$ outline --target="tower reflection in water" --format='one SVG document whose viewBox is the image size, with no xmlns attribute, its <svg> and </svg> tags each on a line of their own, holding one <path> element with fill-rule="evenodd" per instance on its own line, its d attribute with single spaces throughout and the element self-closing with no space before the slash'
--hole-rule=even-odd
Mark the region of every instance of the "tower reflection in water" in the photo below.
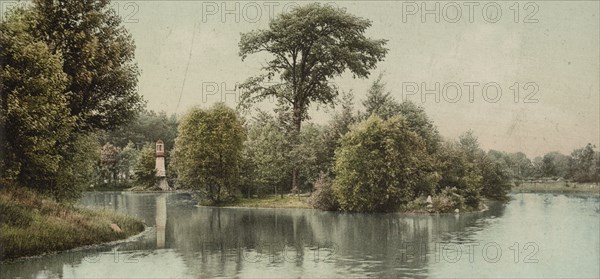
<svg viewBox="0 0 600 279">
<path fill-rule="evenodd" d="M 156 248 L 161 249 L 165 247 L 165 230 L 167 217 L 166 202 L 166 194 L 160 194 L 156 199 L 156 215 L 155 219 L 156 227 Z"/>
</svg>

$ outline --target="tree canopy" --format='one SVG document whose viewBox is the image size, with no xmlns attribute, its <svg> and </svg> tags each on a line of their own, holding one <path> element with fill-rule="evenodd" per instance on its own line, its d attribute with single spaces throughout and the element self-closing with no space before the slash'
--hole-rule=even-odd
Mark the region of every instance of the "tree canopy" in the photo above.
<svg viewBox="0 0 600 279">
<path fill-rule="evenodd" d="M 135 45 L 130 34 L 121 24 L 121 18 L 110 6 L 110 0 L 89 1 L 71 0 L 62 1 L 46 0 L 34 0 L 32 26 L 28 31 L 36 38 L 45 42 L 51 53 L 63 55 L 62 71 L 69 77 L 64 91 L 69 107 L 70 115 L 75 116 L 77 130 L 88 131 L 115 127 L 131 120 L 143 105 L 142 97 L 137 93 L 137 86 L 139 71 L 134 61 Z"/>
<path fill-rule="evenodd" d="M 242 122 L 235 111 L 229 108 L 222 103 L 217 103 L 209 109 L 194 108 L 184 116 L 180 123 L 173 153 L 172 165 L 178 176 L 178 182 L 181 186 L 199 190 L 203 192 L 208 200 L 214 203 L 222 202 L 226 198 L 236 194 L 239 181 L 239 169 L 241 161 L 243 143 L 246 137 Z"/>
<path fill-rule="evenodd" d="M 333 188 L 341 209 L 349 211 L 360 211 L 365 212 L 397 210 L 401 204 L 405 204 L 415 197 L 415 190 L 420 182 L 426 179 L 426 174 L 423 170 L 427 167 L 425 143 L 418 135 L 410 130 L 406 121 L 402 116 L 396 116 L 384 121 L 378 115 L 372 115 L 369 119 L 355 126 L 347 134 L 342 137 L 340 146 L 336 152 L 335 179 Z"/>
<path fill-rule="evenodd" d="M 242 60 L 253 54 L 263 52 L 269 53 L 273 56 L 262 68 L 263 74 L 247 79 L 240 87 L 244 89 L 239 106 L 245 108 L 270 96 L 276 96 L 282 109 L 290 112 L 294 139 L 292 142 L 296 142 L 301 129 L 301 123 L 307 116 L 307 111 L 311 103 L 332 104 L 338 95 L 338 89 L 329 82 L 334 78 L 341 75 L 348 69 L 355 77 L 368 77 L 371 70 L 376 67 L 377 62 L 382 61 L 388 51 L 385 47 L 386 40 L 367 38 L 364 33 L 371 25 L 371 21 L 350 14 L 342 9 L 317 3 L 313 3 L 298 7 L 273 19 L 266 30 L 257 30 L 242 34 L 239 47 Z M 292 182 L 294 191 L 296 188 L 297 169 L 294 169 Z"/>
<path fill-rule="evenodd" d="M 61 69 L 63 61 L 61 56 L 53 54 L 44 42 L 39 41 L 29 33 L 31 12 L 18 10 L 8 16 L 6 21 L 0 23 L 0 130 L 0 152 L 2 159 L 0 163 L 1 177 L 7 179 L 13 179 L 25 185 L 36 188 L 49 188 L 48 179 L 57 175 L 59 166 L 62 161 L 57 144 L 68 135 L 73 123 L 73 118 L 69 116 L 66 97 L 63 95 L 68 79 Z"/>
</svg>

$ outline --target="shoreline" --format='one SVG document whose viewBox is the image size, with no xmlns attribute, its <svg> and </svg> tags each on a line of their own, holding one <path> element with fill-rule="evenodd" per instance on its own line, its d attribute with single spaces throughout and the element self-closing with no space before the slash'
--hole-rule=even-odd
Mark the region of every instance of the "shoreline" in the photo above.
<svg viewBox="0 0 600 279">
<path fill-rule="evenodd" d="M 0 260 L 0 263 L 13 263 L 43 258 L 43 257 L 69 253 L 87 250 L 88 249 L 108 247 L 115 246 L 119 244 L 135 241 L 143 237 L 152 231 L 153 227 L 149 227 L 144 224 L 144 230 L 136 234 L 123 239 L 113 240 L 114 241 L 103 242 L 79 246 L 72 248 L 64 250 L 59 250 L 47 252 L 40 254 L 10 258 Z"/>
<path fill-rule="evenodd" d="M 600 186 L 593 183 L 571 183 L 562 181 L 560 182 L 549 182 L 533 183 L 529 182 L 521 184 L 520 186 L 516 186 L 512 187 L 510 192 L 511 194 L 528 193 L 542 193 L 564 194 L 586 196 L 600 196 Z"/>
<path fill-rule="evenodd" d="M 123 241 L 146 231 L 146 226 L 142 221 L 132 216 L 105 209 L 91 209 L 76 205 L 63 204 L 43 195 L 26 188 L 5 188 L 0 191 L 0 206 L 2 210 L 3 217 L 0 221 L 0 260 L 3 262 L 28 257 L 42 256 L 46 254 L 72 250 L 77 248 L 110 243 L 117 241 Z"/>
<path fill-rule="evenodd" d="M 158 190 L 136 191 L 120 190 L 122 191 L 92 191 L 95 192 L 121 192 L 145 194 L 178 193 L 190 194 L 192 198 L 196 203 L 195 207 L 208 207 L 233 209 L 237 208 L 258 209 L 310 209 L 325 212 L 330 212 L 347 213 L 339 210 L 324 210 L 312 207 L 308 202 L 308 196 L 297 196 L 290 194 L 284 194 L 282 199 L 281 195 L 273 196 L 273 195 L 257 198 L 240 198 L 235 201 L 218 204 L 202 204 L 195 195 L 196 191 L 186 190 L 178 190 L 164 191 Z M 437 211 L 429 212 L 426 208 L 401 210 L 386 212 L 361 212 L 365 214 L 382 213 L 386 214 L 388 213 L 412 215 L 425 215 L 446 214 L 477 213 L 489 210 L 489 204 L 502 201 L 483 199 L 480 208 L 476 210 L 469 210 L 461 209 L 460 213 L 450 212 L 445 212 Z"/>
</svg>

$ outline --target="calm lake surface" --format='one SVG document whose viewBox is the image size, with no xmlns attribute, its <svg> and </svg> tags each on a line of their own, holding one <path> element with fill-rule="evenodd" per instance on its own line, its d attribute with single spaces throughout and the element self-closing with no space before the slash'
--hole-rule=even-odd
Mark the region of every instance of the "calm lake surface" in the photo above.
<svg viewBox="0 0 600 279">
<path fill-rule="evenodd" d="M 431 215 L 383 214 L 350 214 L 301 209 L 253 209 L 198 207 L 187 193 L 162 194 L 158 193 L 144 194 L 123 192 L 89 192 L 81 200 L 82 205 L 98 208 L 110 208 L 144 219 L 149 228 L 141 235 L 128 241 L 13 262 L 0 264 L 0 277 L 42 278 L 47 277 L 76 278 L 237 277 L 247 278 L 284 277 L 386 277 L 435 278 L 443 277 L 474 278 L 488 277 L 519 278 L 543 277 L 560 278 L 575 277 L 600 278 L 600 199 L 596 197 L 582 197 L 553 194 L 513 194 L 509 203 L 492 205 L 488 211 L 478 213 Z"/>
</svg>

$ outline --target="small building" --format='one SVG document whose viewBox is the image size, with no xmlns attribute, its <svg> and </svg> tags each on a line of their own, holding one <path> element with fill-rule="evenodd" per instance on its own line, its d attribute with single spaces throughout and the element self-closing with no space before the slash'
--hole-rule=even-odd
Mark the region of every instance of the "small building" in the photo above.
<svg viewBox="0 0 600 279">
<path fill-rule="evenodd" d="M 159 139 L 156 143 L 156 160 L 155 167 L 158 187 L 163 190 L 170 190 L 166 177 L 166 171 L 164 153 L 164 143 L 163 141 Z"/>
</svg>

